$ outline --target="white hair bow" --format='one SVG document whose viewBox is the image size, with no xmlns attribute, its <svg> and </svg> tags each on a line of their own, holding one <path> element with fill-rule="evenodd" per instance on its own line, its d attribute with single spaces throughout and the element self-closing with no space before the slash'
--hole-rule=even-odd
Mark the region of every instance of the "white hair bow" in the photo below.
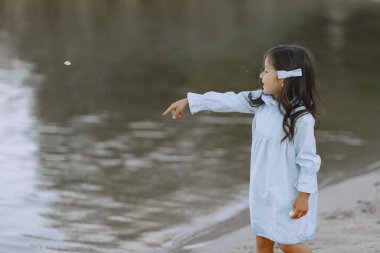
<svg viewBox="0 0 380 253">
<path fill-rule="evenodd" d="M 278 78 L 282 78 L 293 77 L 302 76 L 302 73 L 301 68 L 297 69 L 288 71 L 283 70 L 277 71 L 277 74 Z"/>
</svg>

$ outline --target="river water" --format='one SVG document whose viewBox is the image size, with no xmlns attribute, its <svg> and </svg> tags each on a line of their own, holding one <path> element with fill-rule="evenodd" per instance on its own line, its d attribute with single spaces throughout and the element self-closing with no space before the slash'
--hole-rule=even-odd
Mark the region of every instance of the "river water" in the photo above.
<svg viewBox="0 0 380 253">
<path fill-rule="evenodd" d="M 320 187 L 380 167 L 379 65 L 376 57 L 379 53 L 380 3 L 376 1 L 296 1 L 292 4 L 276 1 L 133 1 L 107 1 L 87 0 L 75 1 L 9 0 L 0 2 L 0 158 L 2 167 L 0 181 L 0 253 L 35 252 L 173 252 L 197 233 L 222 222 L 247 209 L 252 116 L 244 114 L 201 112 L 191 116 L 189 110 L 178 120 L 162 117 L 162 112 L 173 102 L 185 97 L 187 91 L 202 93 L 209 91 L 236 91 L 256 89 L 264 51 L 277 44 L 299 43 L 311 49 L 317 60 L 317 82 L 325 111 L 316 135 L 318 154 L 323 158 L 318 180 Z"/>
</svg>

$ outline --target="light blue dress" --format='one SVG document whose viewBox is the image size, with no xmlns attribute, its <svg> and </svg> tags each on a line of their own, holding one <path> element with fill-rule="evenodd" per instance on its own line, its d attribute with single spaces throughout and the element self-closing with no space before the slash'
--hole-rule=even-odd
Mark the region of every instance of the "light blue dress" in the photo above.
<svg viewBox="0 0 380 253">
<path fill-rule="evenodd" d="M 252 123 L 252 138 L 250 172 L 249 202 L 251 226 L 254 234 L 268 238 L 273 241 L 284 244 L 293 244 L 315 239 L 317 222 L 317 210 L 318 194 L 317 173 L 320 169 L 321 159 L 316 152 L 316 142 L 314 134 L 315 118 L 309 113 L 303 115 L 296 121 L 294 142 L 290 142 L 288 138 L 280 144 L 280 140 L 285 136 L 282 128 L 283 116 L 278 107 L 278 102 L 269 94 L 263 93 L 262 89 L 251 91 L 243 91 L 238 93 L 230 91 L 222 93 L 212 91 L 201 94 L 188 92 L 187 97 L 191 114 L 206 110 L 217 112 L 233 112 L 248 113 L 254 115 Z M 299 219 L 290 218 L 289 213 L 300 191 L 310 193 L 307 214 Z M 265 103 L 257 108 L 250 105 L 248 95 L 251 92 L 254 98 L 261 97 Z M 295 110 L 305 109 L 302 105 Z"/>
</svg>

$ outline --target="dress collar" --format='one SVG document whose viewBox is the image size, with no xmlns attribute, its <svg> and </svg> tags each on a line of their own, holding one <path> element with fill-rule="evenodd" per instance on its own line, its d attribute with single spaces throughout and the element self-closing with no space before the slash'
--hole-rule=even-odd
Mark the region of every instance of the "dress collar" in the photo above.
<svg viewBox="0 0 380 253">
<path fill-rule="evenodd" d="M 261 98 L 267 106 L 268 105 L 274 105 L 276 106 L 280 103 L 275 99 L 274 95 L 265 93 L 261 90 L 262 95 Z M 293 99 L 291 102 L 292 105 L 297 100 L 298 99 L 294 98 Z M 302 105 L 303 105 L 302 101 L 301 104 Z"/>
<path fill-rule="evenodd" d="M 277 102 L 272 94 L 269 94 L 262 92 L 262 94 L 261 98 L 267 106 L 268 105 L 278 105 L 278 100 Z"/>
</svg>

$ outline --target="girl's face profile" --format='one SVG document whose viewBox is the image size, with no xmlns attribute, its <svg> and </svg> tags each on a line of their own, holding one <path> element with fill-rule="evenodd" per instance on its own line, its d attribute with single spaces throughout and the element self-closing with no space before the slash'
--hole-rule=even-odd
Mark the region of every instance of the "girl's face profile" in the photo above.
<svg viewBox="0 0 380 253">
<path fill-rule="evenodd" d="M 282 80 L 277 79 L 277 74 L 276 70 L 271 64 L 269 57 L 266 57 L 263 71 L 261 72 L 259 76 L 263 84 L 263 92 L 269 94 L 275 95 L 277 97 L 280 93 L 282 89 L 281 83 L 283 83 L 283 79 L 280 79 Z"/>
</svg>

